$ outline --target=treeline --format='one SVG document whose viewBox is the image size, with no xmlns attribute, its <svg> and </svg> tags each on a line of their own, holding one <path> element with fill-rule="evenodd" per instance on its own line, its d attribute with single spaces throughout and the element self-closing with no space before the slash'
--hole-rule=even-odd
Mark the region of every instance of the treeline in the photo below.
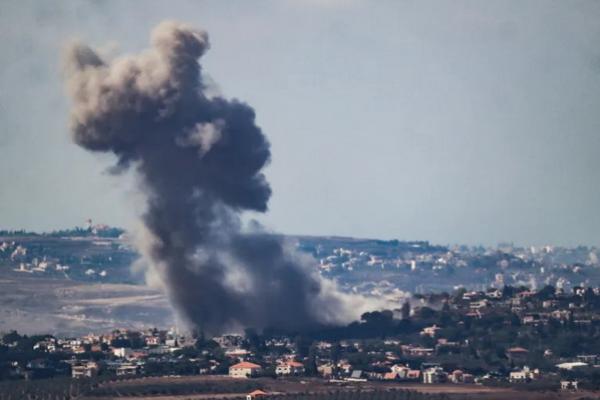
<svg viewBox="0 0 600 400">
<path fill-rule="evenodd" d="M 390 310 L 376 311 L 364 313 L 359 321 L 355 321 L 343 326 L 321 326 L 299 332 L 286 331 L 280 329 L 266 328 L 261 335 L 253 329 L 247 329 L 245 335 L 250 349 L 260 351 L 265 339 L 281 337 L 301 337 L 303 341 L 309 342 L 323 340 L 334 342 L 346 339 L 382 339 L 388 337 L 395 337 L 406 334 L 414 334 L 428 324 L 435 322 L 439 313 L 428 307 L 422 307 L 412 318 L 402 319 L 394 318 L 394 313 Z"/>
</svg>

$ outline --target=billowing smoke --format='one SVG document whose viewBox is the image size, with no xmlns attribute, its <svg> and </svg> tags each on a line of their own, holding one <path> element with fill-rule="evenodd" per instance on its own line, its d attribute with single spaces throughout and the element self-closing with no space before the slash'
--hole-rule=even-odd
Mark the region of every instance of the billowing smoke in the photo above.
<svg viewBox="0 0 600 400">
<path fill-rule="evenodd" d="M 71 125 L 73 141 L 87 150 L 113 153 L 117 156 L 116 173 L 132 168 L 137 174 L 147 204 L 141 220 L 148 235 L 140 250 L 158 274 L 174 307 L 189 322 L 211 333 L 242 326 L 262 327 L 304 328 L 321 323 L 334 323 L 346 320 L 359 311 L 353 299 L 340 294 L 331 283 L 322 279 L 306 259 L 287 248 L 281 237 L 242 229 L 241 213 L 246 210 L 266 212 L 271 190 L 262 170 L 270 159 L 270 144 L 256 123 L 254 110 L 243 102 L 208 95 L 198 60 L 209 48 L 208 34 L 177 22 L 162 22 L 151 34 L 151 48 L 140 54 L 105 60 L 93 48 L 77 43 L 67 50 L 65 67 L 68 91 L 72 99 Z"/>
</svg>

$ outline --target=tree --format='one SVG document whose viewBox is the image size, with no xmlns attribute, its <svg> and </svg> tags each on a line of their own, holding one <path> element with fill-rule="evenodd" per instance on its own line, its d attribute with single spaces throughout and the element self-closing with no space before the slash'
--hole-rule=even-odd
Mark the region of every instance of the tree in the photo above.
<svg viewBox="0 0 600 400">
<path fill-rule="evenodd" d="M 429 307 L 425 306 L 419 309 L 419 314 L 420 318 L 425 319 L 429 319 L 435 317 L 436 313 L 436 311 Z"/>
<path fill-rule="evenodd" d="M 554 287 L 550 285 L 545 285 L 541 290 L 536 293 L 536 297 L 540 300 L 546 300 L 550 299 L 554 297 L 555 289 Z"/>
<path fill-rule="evenodd" d="M 391 334 L 395 325 L 393 317 L 393 312 L 389 310 L 384 310 L 382 311 L 375 311 L 362 314 L 361 319 L 363 322 L 360 327 L 362 332 L 362 337 L 384 337 L 387 335 Z"/>
<path fill-rule="evenodd" d="M 443 305 L 439 315 L 438 322 L 441 326 L 447 326 L 451 324 L 452 320 L 450 307 L 447 301 L 443 301 Z"/>
<path fill-rule="evenodd" d="M 311 345 L 309 350 L 308 357 L 305 363 L 305 369 L 306 375 L 310 376 L 314 376 L 318 375 L 317 362 L 317 350 L 315 345 Z"/>
<path fill-rule="evenodd" d="M 312 341 L 307 337 L 302 335 L 300 335 L 295 338 L 295 343 L 296 353 L 297 353 L 299 357 L 306 357 L 309 353 Z"/>
<path fill-rule="evenodd" d="M 264 341 L 261 337 L 256 331 L 255 329 L 251 328 L 246 328 L 244 332 L 245 332 L 245 336 L 244 347 L 249 350 L 257 354 L 262 353 L 266 348 Z"/>
<path fill-rule="evenodd" d="M 410 318 L 411 305 L 410 304 L 409 300 L 406 300 L 402 306 L 401 309 L 401 318 L 404 320 L 406 320 Z"/>
<path fill-rule="evenodd" d="M 23 338 L 16 332 L 18 331 L 11 331 L 10 333 L 6 334 L 2 337 L 2 343 L 7 344 L 11 344 L 19 341 Z"/>
<path fill-rule="evenodd" d="M 468 291 L 463 287 L 461 288 L 459 288 L 455 293 L 453 297 L 453 302 L 456 303 L 461 302 L 463 299 L 464 294 Z"/>
<path fill-rule="evenodd" d="M 502 293 L 502 297 L 505 299 L 512 298 L 517 292 L 517 291 L 513 286 L 507 285 L 503 287 Z"/>
<path fill-rule="evenodd" d="M 333 342 L 330 352 L 330 356 L 333 363 L 336 364 L 339 360 L 341 356 L 342 350 L 342 348 L 339 342 L 335 342 L 334 344 Z"/>
</svg>

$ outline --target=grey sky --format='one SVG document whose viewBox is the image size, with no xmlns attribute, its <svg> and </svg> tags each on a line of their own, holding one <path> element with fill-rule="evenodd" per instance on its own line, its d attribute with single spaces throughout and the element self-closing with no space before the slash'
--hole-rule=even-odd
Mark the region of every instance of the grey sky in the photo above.
<svg viewBox="0 0 600 400">
<path fill-rule="evenodd" d="M 499 241 L 538 244 L 600 244 L 600 2 L 560 1 L 284 1 L 137 2 L 127 1 L 67 2 L 3 0 L 0 9 L 0 227 L 48 230 L 82 224 L 86 218 L 127 227 L 140 209 L 131 182 L 104 174 L 112 159 L 87 153 L 70 143 L 67 130 L 67 101 L 60 76 L 60 49 L 67 40 L 76 36 L 115 52 L 139 51 L 147 46 L 150 29 L 160 21 L 171 17 L 208 29 L 213 47 L 202 60 L 206 71 L 226 96 L 244 99 L 256 109 L 258 121 L 273 144 L 273 161 L 267 172 L 274 191 L 269 214 L 258 219 L 284 233 L 332 234 L 403 239 L 426 239 L 438 243 L 495 243 Z"/>
</svg>

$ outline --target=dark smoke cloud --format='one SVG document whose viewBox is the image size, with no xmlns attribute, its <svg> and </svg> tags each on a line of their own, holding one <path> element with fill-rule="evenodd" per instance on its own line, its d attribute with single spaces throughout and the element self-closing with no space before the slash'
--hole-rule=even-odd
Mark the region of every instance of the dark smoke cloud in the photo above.
<svg viewBox="0 0 600 400">
<path fill-rule="evenodd" d="M 139 247 L 160 278 L 173 304 L 186 320 L 212 333 L 242 326 L 304 328 L 319 323 L 335 323 L 353 317 L 357 311 L 355 299 L 339 294 L 330 282 L 323 280 L 303 257 L 291 251 L 279 237 L 255 231 L 249 233 L 241 229 L 240 213 L 246 210 L 265 212 L 272 191 L 261 170 L 270 160 L 270 144 L 256 123 L 254 109 L 241 101 L 208 96 L 198 60 L 209 48 L 208 34 L 177 22 L 162 22 L 152 33 L 150 49 L 140 54 L 107 61 L 91 48 L 82 44 L 74 44 L 67 50 L 65 67 L 69 94 L 72 99 L 71 128 L 74 141 L 86 150 L 115 153 L 117 160 L 116 171 L 135 168 L 147 203 L 143 219 L 147 237 Z"/>
</svg>

